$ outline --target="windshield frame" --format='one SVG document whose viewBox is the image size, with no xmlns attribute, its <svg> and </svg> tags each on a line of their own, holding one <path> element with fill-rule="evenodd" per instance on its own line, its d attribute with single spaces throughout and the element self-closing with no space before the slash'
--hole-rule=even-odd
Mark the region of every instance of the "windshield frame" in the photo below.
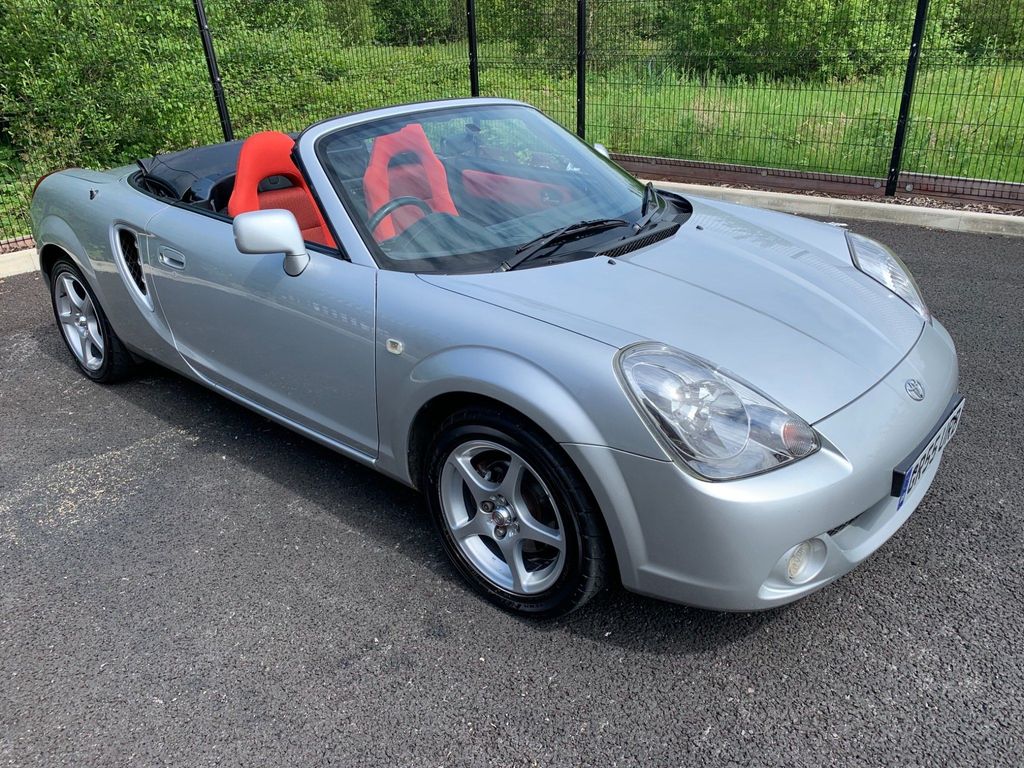
<svg viewBox="0 0 1024 768">
<path fill-rule="evenodd" d="M 586 150 L 594 161 L 602 163 L 623 183 L 638 194 L 638 204 L 642 198 L 643 186 L 637 179 L 585 141 L 558 124 L 533 105 L 518 101 L 505 99 L 481 99 L 477 98 L 440 101 L 372 110 L 323 121 L 307 128 L 299 138 L 297 148 L 301 154 L 311 151 L 317 167 L 315 175 L 330 187 L 343 210 L 348 223 L 361 242 L 373 264 L 377 268 L 392 271 L 432 274 L 457 274 L 491 270 L 491 266 L 481 266 L 479 270 L 472 269 L 446 270 L 433 267 L 435 257 L 420 259 L 392 259 L 378 244 L 350 194 L 345 190 L 341 179 L 326 160 L 324 148 L 327 141 L 338 134 L 358 127 L 396 118 L 413 123 L 418 116 L 433 116 L 443 112 L 462 113 L 477 110 L 485 113 L 496 108 L 513 108 L 531 111 L 550 124 L 552 129 L 562 133 L 567 141 L 575 141 L 580 151 Z M 470 257 L 475 254 L 490 253 L 501 254 L 502 248 L 452 255 Z M 514 249 L 519 243 L 510 242 L 507 248 Z"/>
</svg>

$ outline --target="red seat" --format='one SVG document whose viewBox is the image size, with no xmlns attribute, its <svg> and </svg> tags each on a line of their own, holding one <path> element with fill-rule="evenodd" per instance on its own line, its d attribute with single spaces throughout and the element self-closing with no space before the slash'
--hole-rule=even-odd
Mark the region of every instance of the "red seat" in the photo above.
<svg viewBox="0 0 1024 768">
<path fill-rule="evenodd" d="M 233 217 L 251 211 L 271 209 L 286 209 L 294 215 L 306 241 L 336 247 L 325 221 L 306 183 L 291 157 L 295 142 L 285 133 L 269 131 L 254 134 L 245 141 L 240 152 L 234 186 L 228 205 L 228 214 Z M 267 177 L 284 176 L 293 186 L 288 188 L 260 191 L 259 186 Z"/>
<path fill-rule="evenodd" d="M 402 196 L 414 196 L 426 202 L 434 212 L 458 215 L 448 187 L 447 176 L 443 165 L 434 153 L 420 123 L 411 123 L 396 132 L 380 136 L 374 140 L 367 169 L 363 178 L 367 211 L 371 215 L 392 199 Z M 416 206 L 408 205 L 397 209 L 380 223 L 373 234 L 378 241 L 386 240 L 398 234 L 425 214 Z"/>
</svg>

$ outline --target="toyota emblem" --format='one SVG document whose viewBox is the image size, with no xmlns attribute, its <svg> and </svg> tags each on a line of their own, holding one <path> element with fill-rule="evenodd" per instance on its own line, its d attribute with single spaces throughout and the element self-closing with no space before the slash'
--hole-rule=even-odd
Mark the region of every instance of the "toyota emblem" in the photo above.
<svg viewBox="0 0 1024 768">
<path fill-rule="evenodd" d="M 924 399 L 925 395 L 925 389 L 922 383 L 918 379 L 910 378 L 905 383 L 905 388 L 908 395 L 915 401 L 920 401 Z"/>
</svg>

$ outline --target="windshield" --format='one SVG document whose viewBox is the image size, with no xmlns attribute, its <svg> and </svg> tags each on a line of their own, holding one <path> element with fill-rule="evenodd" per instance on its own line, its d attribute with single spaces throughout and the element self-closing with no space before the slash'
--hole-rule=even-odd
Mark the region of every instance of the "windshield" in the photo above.
<svg viewBox="0 0 1024 768">
<path fill-rule="evenodd" d="M 381 267 L 405 271 L 444 273 L 492 271 L 515 256 L 517 250 L 556 230 L 592 220 L 621 219 L 620 225 L 581 230 L 582 238 L 549 246 L 561 258 L 577 258 L 585 251 L 632 233 L 628 225 L 640 220 L 645 188 L 623 170 L 534 109 L 515 105 L 482 105 L 422 111 L 343 128 L 323 136 L 316 145 L 317 156 Z"/>
</svg>

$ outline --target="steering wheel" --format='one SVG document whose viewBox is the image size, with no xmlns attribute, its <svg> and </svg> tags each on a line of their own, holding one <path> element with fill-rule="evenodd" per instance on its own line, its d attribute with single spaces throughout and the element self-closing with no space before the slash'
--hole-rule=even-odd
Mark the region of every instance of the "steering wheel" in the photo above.
<svg viewBox="0 0 1024 768">
<path fill-rule="evenodd" d="M 374 232 L 379 224 L 389 215 L 400 208 L 409 205 L 414 205 L 420 208 L 425 215 L 429 215 L 435 212 L 428 203 L 421 199 L 413 196 L 399 196 L 383 204 L 368 220 L 367 225 L 370 231 Z"/>
</svg>

